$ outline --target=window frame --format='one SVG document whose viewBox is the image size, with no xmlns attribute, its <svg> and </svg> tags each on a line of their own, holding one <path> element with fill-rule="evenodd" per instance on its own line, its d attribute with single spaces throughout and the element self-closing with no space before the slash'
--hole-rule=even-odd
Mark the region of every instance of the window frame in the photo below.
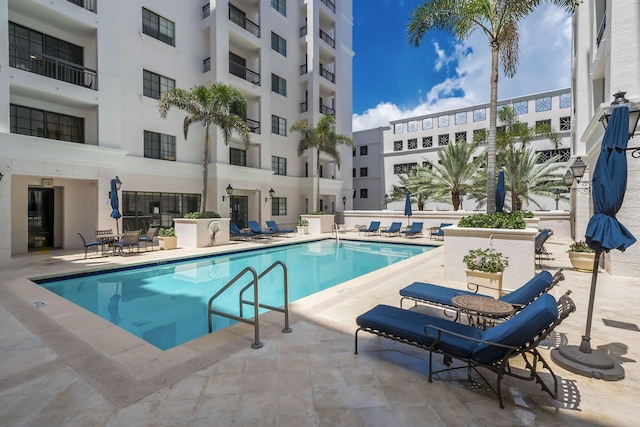
<svg viewBox="0 0 640 427">
<path fill-rule="evenodd" d="M 287 40 L 282 37 L 276 33 L 272 31 L 271 34 L 271 49 L 277 52 L 283 56 L 287 58 Z"/>
<path fill-rule="evenodd" d="M 271 132 L 275 134 L 287 137 L 287 121 L 285 118 L 275 115 L 272 114 L 272 118 L 271 122 L 272 126 Z"/>
<path fill-rule="evenodd" d="M 229 147 L 229 164 L 234 166 L 247 167 L 246 159 L 247 161 L 247 152 L 248 151 L 232 147 Z"/>
<path fill-rule="evenodd" d="M 147 35 L 162 42 L 171 46 L 175 47 L 175 22 L 168 19 L 144 7 L 142 9 L 142 32 Z M 147 21 L 149 25 L 146 25 L 145 21 Z M 146 11 L 147 16 L 144 15 Z M 164 27 L 165 31 L 162 31 Z"/>
<path fill-rule="evenodd" d="M 283 197 L 275 197 L 275 196 L 271 198 L 271 216 L 287 216 L 287 198 Z"/>
<path fill-rule="evenodd" d="M 282 15 L 282 16 L 286 17 L 286 0 L 271 0 L 271 7 Z"/>
<path fill-rule="evenodd" d="M 277 175 L 286 176 L 287 172 L 287 159 L 283 157 L 276 156 L 272 156 L 272 170 L 276 176 Z"/>
<path fill-rule="evenodd" d="M 171 78 L 161 75 L 145 69 L 143 69 L 143 96 L 148 97 L 154 99 L 159 99 L 162 94 L 168 90 L 172 89 L 176 87 L 175 80 Z M 151 87 L 148 87 L 147 82 L 150 82 Z"/>
<path fill-rule="evenodd" d="M 176 161 L 176 136 L 145 130 L 144 129 L 143 144 L 143 157 L 148 158 L 169 161 Z"/>
<path fill-rule="evenodd" d="M 271 87 L 272 92 L 276 93 L 285 97 L 287 96 L 287 80 L 278 75 L 273 73 L 271 75 L 271 81 L 272 89 Z"/>
<path fill-rule="evenodd" d="M 20 105 L 11 103 L 10 106 L 10 133 L 76 143 L 86 143 L 85 128 L 85 118 Z M 17 114 L 22 111 L 29 111 L 29 119 L 28 117 Z M 18 128 L 18 124 L 29 122 L 29 127 L 27 128 L 22 125 Z M 34 119 L 34 112 L 41 117 L 38 119 Z M 19 129 L 29 132 L 18 132 Z M 63 132 L 66 128 L 67 132 Z"/>
</svg>

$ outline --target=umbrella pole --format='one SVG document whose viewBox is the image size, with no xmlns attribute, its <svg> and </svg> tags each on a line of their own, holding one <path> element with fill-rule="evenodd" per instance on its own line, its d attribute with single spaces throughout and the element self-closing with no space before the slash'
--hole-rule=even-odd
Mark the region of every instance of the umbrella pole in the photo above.
<svg viewBox="0 0 640 427">
<path fill-rule="evenodd" d="M 588 307 L 586 328 L 580 346 L 570 345 L 561 345 L 556 348 L 551 350 L 551 359 L 558 365 L 567 370 L 580 375 L 611 381 L 622 380 L 625 376 L 624 370 L 618 361 L 615 360 L 602 350 L 592 350 L 590 343 L 590 337 L 592 321 L 599 262 L 602 251 L 596 251 L 594 261 Z"/>
</svg>

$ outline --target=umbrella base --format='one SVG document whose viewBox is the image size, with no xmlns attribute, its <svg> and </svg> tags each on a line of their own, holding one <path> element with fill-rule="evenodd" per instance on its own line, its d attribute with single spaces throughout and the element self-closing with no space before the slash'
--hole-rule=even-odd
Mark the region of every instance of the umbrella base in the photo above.
<svg viewBox="0 0 640 427">
<path fill-rule="evenodd" d="M 561 367 L 571 372 L 588 377 L 610 381 L 615 381 L 624 379 L 625 375 L 624 370 L 621 365 L 605 353 L 599 350 L 593 350 L 589 353 L 581 351 L 579 346 L 570 346 L 560 346 L 552 350 L 550 354 L 553 361 Z"/>
</svg>

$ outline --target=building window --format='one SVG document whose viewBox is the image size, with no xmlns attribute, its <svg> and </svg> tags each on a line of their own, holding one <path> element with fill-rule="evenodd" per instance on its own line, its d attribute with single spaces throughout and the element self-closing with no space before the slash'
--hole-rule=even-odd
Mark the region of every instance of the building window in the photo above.
<svg viewBox="0 0 640 427">
<path fill-rule="evenodd" d="M 368 155 L 368 146 L 360 146 L 359 150 L 360 152 L 360 156 L 364 156 Z"/>
<path fill-rule="evenodd" d="M 287 56 L 286 49 L 287 51 L 286 41 L 285 39 L 276 34 L 277 33 L 272 32 L 271 35 L 271 48 L 282 55 L 286 57 Z"/>
<path fill-rule="evenodd" d="M 356 168 L 352 168 L 352 177 L 355 178 L 356 176 Z"/>
<path fill-rule="evenodd" d="M 455 141 L 456 143 L 465 142 L 467 141 L 467 132 L 465 131 L 461 132 L 456 132 L 455 135 Z"/>
<path fill-rule="evenodd" d="M 549 119 L 545 120 L 540 120 L 535 122 L 535 130 L 538 132 L 547 132 L 551 130 L 551 121 L 552 120 Z"/>
<path fill-rule="evenodd" d="M 287 96 L 286 84 L 286 80 L 279 76 L 275 74 L 272 74 L 272 91 L 279 94 L 283 96 Z"/>
<path fill-rule="evenodd" d="M 150 226 L 156 226 L 165 228 L 169 227 L 173 227 L 173 219 L 184 217 L 185 213 L 199 211 L 200 201 L 200 195 L 196 194 L 137 192 L 122 191 L 122 197 L 121 212 L 123 216 L 122 221 L 122 229 L 127 230 L 143 229 L 145 230 Z"/>
<path fill-rule="evenodd" d="M 230 160 L 229 158 L 229 163 L 232 165 L 245 167 L 246 165 L 246 151 L 244 150 L 234 148 L 230 148 L 229 154 Z"/>
<path fill-rule="evenodd" d="M 406 142 L 408 142 L 408 149 L 410 150 L 417 149 L 417 138 L 412 138 L 414 139 L 410 139 Z"/>
<path fill-rule="evenodd" d="M 368 197 L 368 189 L 360 189 L 360 198 L 363 199 L 367 199 Z"/>
<path fill-rule="evenodd" d="M 431 136 L 427 136 L 429 137 L 423 137 L 422 140 L 422 144 L 423 148 L 429 148 L 433 146 L 433 137 Z"/>
<path fill-rule="evenodd" d="M 393 146 L 393 151 L 402 151 L 403 149 L 403 141 L 394 141 Z"/>
<path fill-rule="evenodd" d="M 571 117 L 560 117 L 560 123 L 559 130 L 562 131 L 570 131 L 571 129 Z"/>
<path fill-rule="evenodd" d="M 459 112 L 455 114 L 455 124 L 458 125 L 466 124 L 467 122 L 467 113 L 466 111 L 464 112 Z"/>
<path fill-rule="evenodd" d="M 543 163 L 557 155 L 559 158 L 555 161 L 558 163 L 570 161 L 571 153 L 569 148 L 563 148 L 561 149 L 545 150 L 536 152 L 539 154 L 538 163 Z"/>
<path fill-rule="evenodd" d="M 150 98 L 159 99 L 162 94 L 167 91 L 171 89 L 175 88 L 175 80 L 143 69 L 143 95 Z"/>
<path fill-rule="evenodd" d="M 286 119 L 280 117 L 275 115 L 272 115 L 272 133 L 274 133 L 279 135 L 286 136 L 287 134 L 287 123 Z"/>
<path fill-rule="evenodd" d="M 72 142 L 81 143 L 85 143 L 84 128 L 84 118 L 62 114 L 10 104 L 10 133 L 19 134 Z"/>
<path fill-rule="evenodd" d="M 393 167 L 393 173 L 397 175 L 400 174 L 408 174 L 412 171 L 411 170 L 418 166 L 418 164 L 416 163 L 406 163 L 402 164 L 394 164 Z"/>
<path fill-rule="evenodd" d="M 536 99 L 536 112 L 548 111 L 551 110 L 551 97 L 542 97 L 544 98 L 540 98 Z"/>
<path fill-rule="evenodd" d="M 473 120 L 474 122 L 485 121 L 486 119 L 486 108 L 481 108 L 483 109 L 478 109 L 474 110 L 473 115 Z"/>
<path fill-rule="evenodd" d="M 521 101 L 519 102 L 514 102 L 513 106 L 515 113 L 519 115 L 528 113 L 528 101 Z"/>
<path fill-rule="evenodd" d="M 394 126 L 394 134 L 402 134 L 403 132 L 403 124 L 401 123 L 396 123 Z"/>
<path fill-rule="evenodd" d="M 449 117 L 448 115 L 438 116 L 438 127 L 442 128 L 443 127 L 448 127 L 449 125 Z"/>
<path fill-rule="evenodd" d="M 559 98 L 559 107 L 562 108 L 570 108 L 572 104 L 571 99 L 571 94 L 569 93 L 564 93 L 566 94 L 561 94 Z"/>
<path fill-rule="evenodd" d="M 356 152 L 355 147 L 352 151 L 352 157 L 356 158 L 354 157 L 356 157 Z"/>
<path fill-rule="evenodd" d="M 287 173 L 286 169 L 287 164 L 286 162 L 286 158 L 284 158 L 276 156 L 272 156 L 272 171 L 273 171 L 275 175 L 286 175 Z"/>
<path fill-rule="evenodd" d="M 283 197 L 273 197 L 271 200 L 272 205 L 271 206 L 271 216 L 283 216 L 287 215 L 287 199 Z"/>
<path fill-rule="evenodd" d="M 416 120 L 412 120 L 407 123 L 407 131 L 410 132 L 416 132 L 418 129 L 417 121 Z"/>
<path fill-rule="evenodd" d="M 366 167 L 361 167 L 360 170 L 360 177 L 367 177 L 368 175 L 368 168 Z"/>
<path fill-rule="evenodd" d="M 172 46 L 175 46 L 175 26 L 174 22 L 160 16 L 144 8 L 142 10 L 142 17 L 143 33 L 161 41 Z"/>
<path fill-rule="evenodd" d="M 422 163 L 422 167 L 425 168 L 432 169 L 432 164 L 428 161 L 423 161 Z"/>
<path fill-rule="evenodd" d="M 473 141 L 478 143 L 481 144 L 486 144 L 487 142 L 487 130 L 485 129 L 476 129 L 474 130 L 473 131 Z"/>
<path fill-rule="evenodd" d="M 271 7 L 277 11 L 281 14 L 286 17 L 286 0 L 271 0 Z"/>
<path fill-rule="evenodd" d="M 438 145 L 441 146 L 445 146 L 449 144 L 449 136 L 448 134 L 438 135 Z"/>
<path fill-rule="evenodd" d="M 165 160 L 176 161 L 176 140 L 175 136 L 158 133 L 144 130 L 144 157 Z"/>
<path fill-rule="evenodd" d="M 422 129 L 424 130 L 428 130 L 433 128 L 433 118 L 426 118 L 422 120 Z"/>
</svg>

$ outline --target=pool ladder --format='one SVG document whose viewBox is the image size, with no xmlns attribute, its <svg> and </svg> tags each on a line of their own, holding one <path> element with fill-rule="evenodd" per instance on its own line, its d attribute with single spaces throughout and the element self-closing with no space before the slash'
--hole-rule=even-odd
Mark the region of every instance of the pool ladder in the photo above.
<svg viewBox="0 0 640 427">
<path fill-rule="evenodd" d="M 281 332 L 288 333 L 292 331 L 289 325 L 288 286 L 288 274 L 286 265 L 281 261 L 276 261 L 259 275 L 253 267 L 246 267 L 210 298 L 208 304 L 208 314 L 209 334 L 213 329 L 213 322 L 212 315 L 217 315 L 249 324 L 254 325 L 254 342 L 250 347 L 257 349 L 263 346 L 259 338 L 259 308 L 263 308 L 284 313 L 285 325 Z M 274 269 L 278 265 L 282 267 L 283 271 L 283 280 L 284 302 L 283 307 L 277 307 L 265 304 L 260 304 L 259 299 L 259 280 Z M 239 315 L 224 312 L 214 309 L 212 306 L 213 301 L 247 273 L 250 273 L 252 277 L 251 281 L 240 291 L 239 298 Z M 254 313 L 253 319 L 243 318 L 243 304 L 252 305 Z M 253 287 L 254 300 L 250 301 L 243 298 L 244 292 Z"/>
</svg>

